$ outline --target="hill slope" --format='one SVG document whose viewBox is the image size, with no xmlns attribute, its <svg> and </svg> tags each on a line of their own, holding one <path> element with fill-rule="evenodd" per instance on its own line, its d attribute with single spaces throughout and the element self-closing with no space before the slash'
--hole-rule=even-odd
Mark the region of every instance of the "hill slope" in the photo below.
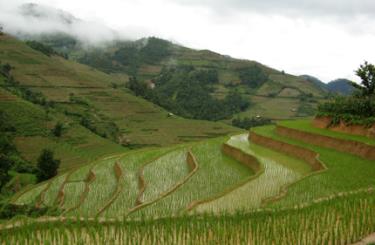
<svg viewBox="0 0 375 245">
<path fill-rule="evenodd" d="M 337 79 L 332 81 L 328 83 L 327 84 L 316 78 L 312 76 L 308 75 L 302 75 L 300 77 L 305 79 L 314 83 L 321 88 L 326 91 L 343 95 L 348 95 L 353 94 L 354 90 L 353 86 L 350 85 L 350 81 L 347 79 Z"/>
<path fill-rule="evenodd" d="M 221 117 L 227 119 L 233 115 L 246 116 L 260 115 L 273 118 L 291 118 L 313 113 L 313 109 L 316 105 L 316 100 L 326 96 L 325 90 L 308 80 L 281 72 L 254 61 L 236 59 L 207 50 L 196 50 L 188 48 L 157 38 L 145 38 L 135 41 L 115 41 L 104 46 L 97 47 L 83 48 L 83 43 L 71 36 L 60 33 L 35 37 L 39 41 L 52 47 L 57 51 L 67 53 L 71 59 L 86 64 L 113 76 L 119 84 L 126 84 L 129 80 L 129 76 L 135 76 L 140 82 L 153 87 L 158 100 L 150 100 L 160 105 L 186 117 L 197 117 L 188 113 L 182 113 L 177 107 L 184 107 L 185 100 L 181 102 L 175 93 L 166 94 L 164 90 L 174 88 L 177 74 L 180 83 L 178 87 L 182 87 L 184 83 L 191 85 L 195 81 L 206 85 L 198 88 L 209 93 L 203 96 L 221 100 L 235 91 L 243 96 L 246 101 L 251 103 L 251 106 L 239 113 L 235 110 Z M 207 80 L 197 77 L 188 72 L 181 75 L 181 69 L 190 68 L 195 74 L 204 71 L 210 73 L 211 79 L 207 85 Z M 192 89 L 187 91 L 193 98 L 199 95 Z M 301 99 L 307 95 L 314 98 L 308 101 Z M 161 83 L 160 78 L 167 73 L 169 79 L 164 79 Z M 169 102 L 163 104 L 160 98 Z M 164 105 L 177 104 L 168 107 Z M 216 119 L 213 115 L 212 119 Z"/>
<path fill-rule="evenodd" d="M 123 87 L 117 87 L 113 85 L 113 77 L 94 69 L 54 55 L 48 56 L 31 48 L 24 43 L 6 35 L 1 35 L 0 40 L 0 61 L 4 64 L 8 63 L 11 67 L 10 76 L 12 77 L 11 82 L 2 84 L 2 93 L 4 97 L 13 96 L 9 91 L 24 95 L 30 99 L 34 99 L 45 105 L 36 105 L 16 97 L 12 100 L 6 102 L 5 109 L 9 110 L 9 114 L 18 117 L 17 111 L 24 111 L 30 115 L 21 116 L 27 119 L 28 123 L 37 122 L 46 126 L 43 116 L 46 112 L 54 114 L 56 118 L 47 126 L 48 131 L 57 121 L 61 121 L 76 125 L 78 131 L 85 131 L 84 135 L 90 135 L 100 141 L 112 142 L 117 147 L 116 143 L 131 147 L 167 145 L 232 133 L 238 131 L 238 129 L 219 123 L 204 121 L 187 120 L 176 116 L 168 116 L 168 112 L 141 98 L 134 96 L 132 92 Z M 29 138 L 19 138 L 19 149 L 29 155 L 37 154 L 32 149 L 53 144 L 45 139 Z M 29 107 L 38 107 L 41 115 L 41 120 L 34 120 L 34 114 L 28 109 L 19 109 L 26 103 Z M 88 139 L 76 132 L 76 140 L 70 139 L 75 142 L 80 141 L 90 147 L 94 144 L 94 140 Z M 31 130 L 29 126 L 20 129 L 21 137 L 30 135 L 21 135 L 27 130 Z M 42 136 L 46 133 L 40 133 L 31 136 Z"/>
<path fill-rule="evenodd" d="M 346 79 L 337 79 L 333 81 L 332 81 L 327 84 L 327 87 L 330 92 L 337 93 L 345 95 L 351 95 L 354 91 L 355 90 L 353 86 L 351 86 L 350 81 Z"/>
</svg>

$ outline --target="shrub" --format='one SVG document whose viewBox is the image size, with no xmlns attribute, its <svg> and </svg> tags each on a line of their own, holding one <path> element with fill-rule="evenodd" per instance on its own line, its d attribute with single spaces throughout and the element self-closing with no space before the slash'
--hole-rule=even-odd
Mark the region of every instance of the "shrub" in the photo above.
<svg viewBox="0 0 375 245">
<path fill-rule="evenodd" d="M 319 105 L 318 110 L 318 116 L 329 116 L 333 117 L 333 124 L 336 124 L 342 120 L 350 124 L 363 124 L 367 125 L 372 124 L 375 120 L 375 100 L 370 98 L 348 97 L 337 97 L 332 101 L 324 103 Z"/>
<path fill-rule="evenodd" d="M 38 175 L 37 173 L 38 181 L 40 182 L 51 178 L 57 175 L 57 168 L 58 170 L 60 164 L 60 160 L 54 159 L 54 154 L 51 150 L 45 149 L 44 149 L 38 159 L 37 165 L 38 169 Z"/>
<path fill-rule="evenodd" d="M 239 76 L 241 80 L 241 82 L 247 85 L 252 88 L 256 88 L 261 86 L 263 84 L 268 80 L 268 75 L 259 67 L 255 65 L 250 67 L 240 69 L 239 72 Z"/>
<path fill-rule="evenodd" d="M 232 125 L 237 127 L 245 129 L 249 129 L 253 127 L 261 126 L 265 125 L 272 124 L 272 120 L 268 118 L 257 118 L 253 117 L 249 118 L 250 117 L 246 117 L 242 119 L 238 118 L 232 120 Z"/>
<path fill-rule="evenodd" d="M 52 134 L 56 137 L 61 137 L 64 127 L 63 129 L 63 124 L 60 122 L 58 122 L 52 130 Z"/>
</svg>

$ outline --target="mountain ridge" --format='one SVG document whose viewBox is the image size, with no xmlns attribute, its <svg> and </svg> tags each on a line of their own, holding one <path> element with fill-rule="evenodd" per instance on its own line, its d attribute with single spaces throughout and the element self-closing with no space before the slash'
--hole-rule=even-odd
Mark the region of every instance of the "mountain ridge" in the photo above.
<svg viewBox="0 0 375 245">
<path fill-rule="evenodd" d="M 351 81 L 347 79 L 341 78 L 336 79 L 326 83 L 323 82 L 317 78 L 310 75 L 301 75 L 302 78 L 309 80 L 314 83 L 318 86 L 327 91 L 333 93 L 341 94 L 342 95 L 351 95 L 355 90 L 353 86 L 351 86 Z"/>
</svg>

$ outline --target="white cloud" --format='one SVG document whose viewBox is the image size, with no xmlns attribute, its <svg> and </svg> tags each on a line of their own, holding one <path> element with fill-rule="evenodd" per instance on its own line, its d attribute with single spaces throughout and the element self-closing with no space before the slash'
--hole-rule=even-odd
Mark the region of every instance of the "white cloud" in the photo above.
<svg viewBox="0 0 375 245">
<path fill-rule="evenodd" d="M 375 64 L 375 52 L 371 52 L 375 41 L 375 24 L 372 18 L 375 13 L 375 2 L 368 0 L 277 0 L 270 1 L 240 0 L 188 0 L 155 0 L 151 1 L 141 0 L 109 0 L 105 1 L 85 0 L 35 0 L 36 3 L 48 4 L 54 7 L 63 9 L 82 19 L 97 23 L 96 25 L 84 25 L 72 31 L 77 35 L 80 34 L 88 39 L 94 41 L 113 38 L 108 26 L 122 34 L 122 37 L 137 38 L 154 35 L 181 43 L 187 46 L 200 49 L 208 49 L 235 57 L 256 60 L 274 68 L 294 74 L 310 74 L 327 81 L 340 77 L 354 79 L 354 71 L 365 59 Z M 36 30 L 45 26 L 26 23 L 22 23 L 21 27 Z M 0 22 L 6 10 L 2 8 L 5 0 L 0 0 Z M 12 16 L 5 16 L 5 18 L 13 21 Z M 24 1 L 16 0 L 17 4 Z"/>
</svg>

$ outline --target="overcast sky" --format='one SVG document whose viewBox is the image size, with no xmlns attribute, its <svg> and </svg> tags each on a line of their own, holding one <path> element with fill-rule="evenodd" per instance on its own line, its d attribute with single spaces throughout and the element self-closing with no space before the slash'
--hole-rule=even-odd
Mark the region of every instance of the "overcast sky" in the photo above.
<svg viewBox="0 0 375 245">
<path fill-rule="evenodd" d="M 147 0 L 33 0 L 34 3 L 43 4 L 62 9 L 71 13 L 78 18 L 95 23 L 95 28 L 85 28 L 85 38 L 94 39 L 111 38 L 112 34 L 102 26 L 107 26 L 121 33 L 123 37 L 134 39 L 152 35 L 171 40 L 189 47 L 200 49 L 208 49 L 234 57 L 255 60 L 272 67 L 296 75 L 307 74 L 316 76 L 326 82 L 340 77 L 358 80 L 354 75 L 354 70 L 365 60 L 375 64 L 375 0 L 370 0 Z M 9 11 L 17 5 L 31 1 L 15 0 L 0 0 L 0 22 L 5 22 L 7 18 L 11 23 L 29 27 L 29 22 L 18 22 L 13 18 L 15 14 Z M 42 28 L 34 23 L 33 28 Z"/>
</svg>

